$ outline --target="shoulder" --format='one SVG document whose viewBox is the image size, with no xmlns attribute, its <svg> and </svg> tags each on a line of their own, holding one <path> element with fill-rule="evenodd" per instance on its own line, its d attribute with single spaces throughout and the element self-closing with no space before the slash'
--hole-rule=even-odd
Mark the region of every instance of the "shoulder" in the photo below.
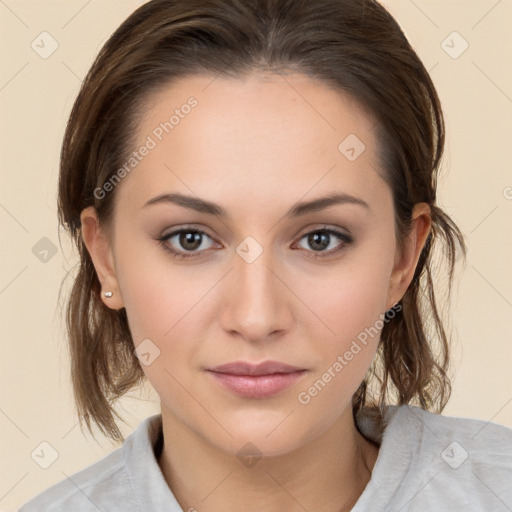
<svg viewBox="0 0 512 512">
<path fill-rule="evenodd" d="M 54 512 L 68 510 L 80 512 L 101 510 L 105 495 L 111 495 L 114 489 L 126 488 L 128 476 L 124 470 L 122 448 L 118 448 L 108 455 L 90 466 L 65 478 L 39 494 L 23 505 L 18 512 L 28 512 L 37 511 Z"/>
<path fill-rule="evenodd" d="M 129 467 L 135 457 L 142 470 L 150 462 L 153 455 L 149 430 L 155 424 L 154 417 L 145 419 L 132 434 L 128 436 L 122 446 L 91 465 L 69 476 L 64 473 L 65 478 L 34 497 L 19 508 L 17 512 L 65 512 L 96 512 L 100 510 L 122 510 L 126 512 L 139 510 L 139 506 L 137 494 L 133 488 L 133 476 Z"/>
<path fill-rule="evenodd" d="M 440 505 L 450 506 L 452 511 L 461 510 L 507 510 L 512 504 L 512 429 L 489 421 L 471 418 L 447 416 L 434 413 L 412 406 L 401 406 L 393 411 L 389 424 L 396 440 L 407 438 L 407 431 L 412 431 L 416 433 L 408 439 L 411 459 L 409 484 L 411 492 L 408 497 L 410 510 L 428 510 Z"/>
<path fill-rule="evenodd" d="M 502 465 L 512 471 L 512 429 L 499 424 L 474 418 L 447 416 L 427 411 L 417 407 L 407 406 L 403 411 L 402 417 L 407 422 L 421 422 L 423 443 L 432 448 L 442 449 L 442 457 L 449 465 L 454 466 L 459 463 L 463 464 L 462 458 L 470 460 L 470 464 L 483 464 L 490 461 L 495 466 Z"/>
</svg>

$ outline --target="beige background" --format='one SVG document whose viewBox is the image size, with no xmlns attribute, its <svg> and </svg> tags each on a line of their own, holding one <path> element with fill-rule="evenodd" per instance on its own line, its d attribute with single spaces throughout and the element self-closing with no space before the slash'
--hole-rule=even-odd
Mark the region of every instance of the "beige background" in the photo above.
<svg viewBox="0 0 512 512">
<path fill-rule="evenodd" d="M 64 236 L 62 240 L 65 255 L 60 250 L 56 211 L 56 191 L 59 152 L 65 124 L 82 79 L 106 38 L 143 0 L 93 0 L 31 1 L 0 0 L 3 63 L 0 71 L 1 143 L 0 221 L 2 237 L 0 285 L 1 343 L 0 447 L 1 451 L 0 510 L 12 510 L 41 490 L 88 465 L 117 447 L 99 436 L 99 444 L 81 432 L 74 411 L 69 380 L 66 343 L 57 300 L 61 280 L 76 261 Z M 452 399 L 443 414 L 492 420 L 512 428 L 512 339 L 510 323 L 512 316 L 512 74 L 510 64 L 512 60 L 512 3 L 508 0 L 437 1 L 429 0 L 388 0 L 384 2 L 399 21 L 432 76 L 442 100 L 447 122 L 447 148 L 439 190 L 440 204 L 452 215 L 467 237 L 469 248 L 468 262 L 454 291 L 453 318 L 455 379 Z M 121 402 L 128 424 L 121 429 L 127 436 L 143 418 L 158 411 L 158 397 L 149 389 Z M 45 30 L 58 42 L 58 50 L 43 60 L 30 45 Z M 42 469 L 30 455 L 45 440 L 56 450 L 58 457 L 48 469 Z M 45 263 L 32 252 L 35 245 L 55 246 L 56 254 L 49 252 Z M 463 37 L 470 47 L 456 59 L 444 51 L 459 52 L 463 47 Z"/>
</svg>

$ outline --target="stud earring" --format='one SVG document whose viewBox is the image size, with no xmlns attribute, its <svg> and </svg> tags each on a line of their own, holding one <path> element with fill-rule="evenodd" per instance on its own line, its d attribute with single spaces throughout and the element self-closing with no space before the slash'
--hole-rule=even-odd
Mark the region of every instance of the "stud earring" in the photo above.
<svg viewBox="0 0 512 512">
<path fill-rule="evenodd" d="M 104 293 L 104 296 L 108 298 L 111 298 L 113 296 L 113 292 L 112 291 L 108 291 Z"/>
</svg>

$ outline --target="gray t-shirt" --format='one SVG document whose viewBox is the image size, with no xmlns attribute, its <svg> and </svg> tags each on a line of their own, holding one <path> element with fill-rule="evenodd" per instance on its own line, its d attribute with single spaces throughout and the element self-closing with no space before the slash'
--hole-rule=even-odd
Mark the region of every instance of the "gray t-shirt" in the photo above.
<svg viewBox="0 0 512 512">
<path fill-rule="evenodd" d="M 475 419 L 442 416 L 411 406 L 387 406 L 385 410 L 384 433 L 379 436 L 380 427 L 363 409 L 356 418 L 358 428 L 367 438 L 375 440 L 381 447 L 368 484 L 351 512 L 399 512 L 445 511 L 454 512 L 512 512 L 512 429 L 493 423 Z M 163 477 L 157 461 L 162 445 L 161 415 L 154 415 L 144 420 L 119 448 L 95 463 L 76 473 L 39 494 L 20 508 L 18 512 L 183 512 Z"/>
</svg>

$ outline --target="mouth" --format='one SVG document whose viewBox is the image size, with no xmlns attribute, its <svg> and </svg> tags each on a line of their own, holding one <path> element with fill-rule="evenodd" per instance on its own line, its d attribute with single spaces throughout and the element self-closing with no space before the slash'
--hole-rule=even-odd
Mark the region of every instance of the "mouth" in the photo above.
<svg viewBox="0 0 512 512">
<path fill-rule="evenodd" d="M 307 369 L 302 368 L 275 361 L 268 361 L 258 364 L 237 361 L 207 369 L 207 371 L 214 379 L 226 389 L 235 394 L 241 396 L 248 398 L 263 398 L 275 395 L 283 391 L 291 386 L 307 373 Z"/>
</svg>

